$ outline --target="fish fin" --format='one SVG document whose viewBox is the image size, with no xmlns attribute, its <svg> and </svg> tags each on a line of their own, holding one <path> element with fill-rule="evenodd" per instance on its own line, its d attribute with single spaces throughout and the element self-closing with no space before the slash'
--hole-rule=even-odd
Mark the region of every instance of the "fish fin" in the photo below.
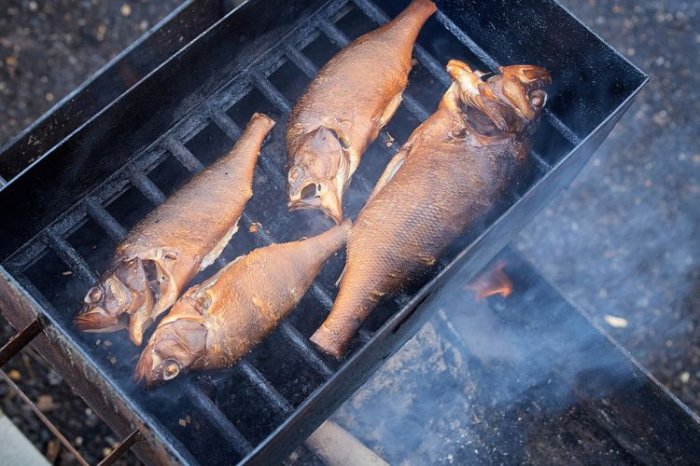
<svg viewBox="0 0 700 466">
<path fill-rule="evenodd" d="M 151 320 L 148 311 L 140 310 L 130 316 L 128 330 L 131 341 L 137 346 L 141 346 L 145 329 L 149 325 Z"/>
<path fill-rule="evenodd" d="M 336 281 L 335 284 L 336 288 L 337 287 L 339 286 L 346 272 L 347 268 L 347 263 L 346 263 L 340 275 Z"/>
<path fill-rule="evenodd" d="M 403 99 L 402 95 L 403 90 L 397 94 L 392 98 L 383 112 L 380 116 L 378 120 L 378 129 L 383 128 L 391 119 L 397 110 L 401 103 Z"/>
<path fill-rule="evenodd" d="M 408 151 L 405 145 L 388 163 L 383 173 L 377 182 L 366 203 L 366 205 L 390 182 L 407 159 Z"/>
<path fill-rule="evenodd" d="M 328 122 L 322 126 L 332 132 L 342 147 L 343 151 L 347 151 L 351 148 L 351 143 L 350 139 L 342 128 L 344 121 L 340 121 L 336 119 L 335 123 Z"/>
</svg>

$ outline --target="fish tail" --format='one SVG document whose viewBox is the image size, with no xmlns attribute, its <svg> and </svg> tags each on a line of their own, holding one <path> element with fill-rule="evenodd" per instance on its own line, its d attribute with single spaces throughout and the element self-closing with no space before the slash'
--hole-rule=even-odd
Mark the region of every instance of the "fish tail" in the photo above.
<svg viewBox="0 0 700 466">
<path fill-rule="evenodd" d="M 405 15 L 419 21 L 421 26 L 431 15 L 437 11 L 437 8 L 435 4 L 432 0 L 413 0 L 405 10 L 400 14 L 399 18 Z"/>
<path fill-rule="evenodd" d="M 411 43 L 411 48 L 407 49 L 410 51 L 423 25 L 429 17 L 437 11 L 436 5 L 430 0 L 413 0 L 396 18 L 387 25 L 390 29 L 398 32 L 402 42 Z"/>
<path fill-rule="evenodd" d="M 341 288 L 328 317 L 309 339 L 322 351 L 338 359 L 343 357 L 352 338 L 356 334 L 362 323 L 379 301 L 379 296 L 372 293 L 367 293 L 368 288 L 362 283 L 355 286 L 348 286 L 348 277 L 352 275 L 352 270 L 345 274 Z"/>
<path fill-rule="evenodd" d="M 352 223 L 350 219 L 346 219 L 344 222 L 331 228 L 317 236 L 306 241 L 307 246 L 313 251 L 314 255 L 321 258 L 324 262 L 329 257 L 347 243 L 348 238 L 352 227 Z"/>
</svg>

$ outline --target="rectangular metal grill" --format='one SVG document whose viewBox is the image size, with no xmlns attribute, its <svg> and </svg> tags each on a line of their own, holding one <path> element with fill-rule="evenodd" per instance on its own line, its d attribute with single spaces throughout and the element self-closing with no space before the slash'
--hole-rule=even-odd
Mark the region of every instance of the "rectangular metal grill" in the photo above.
<svg viewBox="0 0 700 466">
<path fill-rule="evenodd" d="M 282 40 L 261 55 L 105 181 L 4 261 L 3 266 L 42 307 L 49 322 L 63 331 L 112 382 L 160 439 L 169 442 L 177 459 L 191 464 L 229 462 L 232 458 L 254 460 L 277 458 L 295 445 L 269 446 L 276 429 L 286 430 L 289 439 L 298 439 L 343 400 L 341 396 L 329 403 L 318 396 L 321 385 L 327 388 L 342 367 L 316 351 L 307 338 L 332 304 L 334 293 L 329 289 L 342 267 L 343 253 L 332 259 L 293 315 L 282 323 L 272 336 L 230 370 L 188 376 L 164 388 L 148 392 L 128 385 L 137 352 L 122 334 L 93 336 L 77 333 L 70 323 L 84 291 L 97 280 L 97 272 L 105 269 L 113 247 L 144 214 L 161 203 L 184 182 L 225 152 L 241 134 L 241 127 L 254 111 L 268 112 L 279 123 L 261 153 L 255 175 L 254 195 L 241 219 L 239 231 L 214 265 L 195 280 L 201 279 L 252 248 L 318 233 L 329 226 L 314 218 L 315 213 L 301 213 L 293 219 L 286 213 L 283 132 L 293 102 L 327 58 L 326 41 L 339 50 L 361 33 L 389 21 L 389 16 L 369 0 L 332 0 L 304 21 Z M 443 65 L 448 57 L 437 57 L 419 43 L 413 52 L 417 62 L 399 111 L 377 142 L 370 147 L 347 193 L 349 215 L 355 215 L 397 147 L 416 126 L 427 118 L 450 82 Z M 491 221 L 512 206 L 582 142 L 582 137 L 547 109 L 530 155 L 531 174 L 491 217 Z M 499 63 L 441 11 L 431 21 L 431 37 L 462 47 L 474 66 L 496 71 Z M 416 308 L 426 295 L 409 290 L 376 311 L 352 343 L 353 355 L 377 337 L 376 333 L 399 308 Z M 290 435 L 290 418 L 315 410 L 315 417 L 305 421 L 300 432 Z M 187 413 L 201 429 L 178 429 L 178 421 Z M 461 251 L 456 248 L 440 260 L 439 269 L 448 267 Z M 476 239 L 473 231 L 458 243 L 464 248 Z M 406 339 L 411 330 L 402 330 L 395 340 Z M 108 349 L 99 344 L 102 339 L 112 342 Z M 248 406 L 253 406 L 261 414 L 255 417 Z M 231 393 L 222 394 L 221 386 L 231 388 Z M 387 133 L 397 133 L 397 145 Z M 72 275 L 60 273 L 66 266 Z M 248 231 L 260 223 L 257 232 Z M 222 450 L 212 453 L 214 444 Z M 298 377 L 286 377 L 300 371 Z"/>
</svg>

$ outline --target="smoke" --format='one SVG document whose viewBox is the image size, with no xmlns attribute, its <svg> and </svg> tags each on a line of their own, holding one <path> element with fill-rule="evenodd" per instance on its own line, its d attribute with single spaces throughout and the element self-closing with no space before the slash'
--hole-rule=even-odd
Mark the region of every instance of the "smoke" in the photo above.
<svg viewBox="0 0 700 466">
<path fill-rule="evenodd" d="M 549 441 L 567 430 L 585 425 L 579 419 L 599 412 L 585 407 L 634 390 L 647 380 L 638 376 L 630 362 L 577 310 L 515 254 L 509 251 L 499 258 L 507 263 L 505 270 L 516 286 L 511 298 L 494 297 L 476 302 L 473 293 L 454 283 L 441 291 L 436 303 L 440 310 L 353 398 L 339 409 L 333 418 L 392 464 L 489 464 L 526 462 L 541 457 L 543 448 L 557 448 L 557 442 Z M 594 448 L 605 447 L 603 441 Z"/>
</svg>

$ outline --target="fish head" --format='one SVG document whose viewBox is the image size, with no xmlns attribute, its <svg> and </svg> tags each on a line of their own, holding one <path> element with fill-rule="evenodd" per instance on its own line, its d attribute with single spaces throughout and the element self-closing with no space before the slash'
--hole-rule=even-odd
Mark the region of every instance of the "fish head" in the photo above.
<svg viewBox="0 0 700 466">
<path fill-rule="evenodd" d="M 299 144 L 294 154 L 293 163 L 288 172 L 288 182 L 289 208 L 293 210 L 309 208 L 320 209 L 338 224 L 342 221 L 342 191 L 349 175 L 348 168 L 348 146 L 338 132 L 326 127 L 322 126 L 302 136 Z"/>
<path fill-rule="evenodd" d="M 206 345 L 208 330 L 203 321 L 203 307 L 208 306 L 206 294 L 200 293 L 194 293 L 192 289 L 174 305 L 170 312 L 158 326 L 141 355 L 136 367 L 134 377 L 137 382 L 144 381 L 147 386 L 156 385 L 173 379 L 190 369 L 199 360 L 206 354 L 207 349 Z"/>
<path fill-rule="evenodd" d="M 134 259 L 121 261 L 115 266 L 102 275 L 98 283 L 87 291 L 81 310 L 73 322 L 80 330 L 88 332 L 109 332 L 119 330 L 130 326 L 130 317 L 138 311 L 150 311 L 154 304 L 154 297 L 150 288 L 144 264 L 138 257 Z M 137 339 L 140 345 L 140 334 Z"/>
<path fill-rule="evenodd" d="M 467 115 L 467 119 L 486 132 L 516 133 L 525 132 L 539 119 L 547 100 L 546 87 L 551 84 L 551 76 L 545 68 L 534 65 L 516 65 L 499 67 L 499 72 L 487 78 L 487 73 L 471 70 L 468 65 L 457 60 L 451 60 L 446 67 L 454 82 L 453 86 L 462 111 Z"/>
<path fill-rule="evenodd" d="M 512 107 L 526 122 L 532 122 L 538 119 L 547 101 L 546 89 L 552 82 L 550 73 L 544 67 L 533 65 L 512 65 L 499 68 L 500 75 L 493 76 L 487 82 L 494 87 L 501 90 L 499 94 L 506 98 L 505 103 Z"/>
</svg>

